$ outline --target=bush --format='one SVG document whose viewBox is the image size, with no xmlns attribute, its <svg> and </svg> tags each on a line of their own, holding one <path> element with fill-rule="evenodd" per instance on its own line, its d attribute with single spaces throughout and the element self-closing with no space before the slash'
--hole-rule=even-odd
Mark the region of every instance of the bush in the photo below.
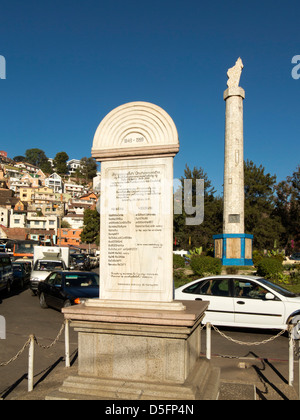
<svg viewBox="0 0 300 420">
<path fill-rule="evenodd" d="M 264 257 L 262 253 L 257 250 L 253 250 L 252 261 L 253 261 L 253 265 L 256 267 L 257 267 L 259 263 Z"/>
<path fill-rule="evenodd" d="M 258 263 L 257 268 L 257 274 L 268 279 L 276 279 L 276 277 L 280 277 L 280 276 L 283 272 L 283 266 L 281 262 L 276 258 L 265 257 Z"/>
<path fill-rule="evenodd" d="M 183 257 L 177 254 L 173 254 L 173 267 L 174 269 L 179 268 L 184 268 L 185 266 L 185 261 Z"/>
<path fill-rule="evenodd" d="M 212 275 L 216 275 L 221 274 L 222 264 L 220 259 L 218 259 L 208 256 L 193 256 L 191 260 L 191 268 L 194 272 L 196 274 L 200 276 Z"/>
</svg>

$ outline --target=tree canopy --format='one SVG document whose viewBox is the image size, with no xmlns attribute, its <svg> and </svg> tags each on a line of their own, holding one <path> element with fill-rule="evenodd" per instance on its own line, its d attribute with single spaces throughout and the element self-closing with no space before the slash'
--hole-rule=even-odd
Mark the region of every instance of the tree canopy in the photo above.
<svg viewBox="0 0 300 420">
<path fill-rule="evenodd" d="M 193 206 L 195 206 L 197 193 L 196 188 L 196 179 L 204 179 L 204 221 L 200 224 L 188 226 L 186 223 L 186 218 L 189 217 L 186 213 L 184 204 L 182 207 L 182 214 L 174 214 L 174 243 L 181 248 L 190 249 L 196 247 L 202 246 L 207 249 L 213 247 L 213 235 L 222 231 L 222 199 L 219 197 L 215 197 L 215 190 L 205 171 L 200 167 L 194 167 L 192 171 L 187 164 L 184 172 L 184 176 L 180 179 L 182 186 L 182 201 L 184 196 L 185 179 L 192 179 L 192 197 L 190 197 Z"/>
<path fill-rule="evenodd" d="M 33 148 L 31 149 L 27 149 L 25 153 L 25 157 L 27 162 L 38 167 L 41 167 L 42 164 L 48 161 L 48 159 L 43 150 L 37 148 Z"/>
<path fill-rule="evenodd" d="M 80 236 L 82 236 L 81 237 L 82 242 L 89 243 L 87 244 L 95 243 L 99 246 L 100 238 L 100 216 L 96 209 L 94 210 L 90 209 L 86 209 L 84 212 L 84 226 Z"/>
<path fill-rule="evenodd" d="M 57 153 L 53 161 L 54 166 L 57 173 L 61 175 L 63 175 L 67 174 L 68 171 L 67 162 L 69 158 L 68 154 L 66 152 L 62 151 Z"/>
<path fill-rule="evenodd" d="M 80 166 L 76 171 L 76 175 L 78 178 L 82 178 L 87 182 L 91 180 L 96 176 L 97 172 L 97 164 L 95 160 L 91 157 L 90 158 L 84 157 L 80 160 Z"/>
</svg>

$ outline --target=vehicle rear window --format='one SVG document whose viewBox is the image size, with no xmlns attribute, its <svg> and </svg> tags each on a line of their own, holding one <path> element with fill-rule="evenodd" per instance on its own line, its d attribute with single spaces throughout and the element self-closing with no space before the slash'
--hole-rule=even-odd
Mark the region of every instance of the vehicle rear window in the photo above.
<svg viewBox="0 0 300 420">
<path fill-rule="evenodd" d="M 66 287 L 92 287 L 99 286 L 99 276 L 96 274 L 88 274 L 80 273 L 78 274 L 74 274 L 66 275 L 65 278 L 65 283 Z"/>
</svg>

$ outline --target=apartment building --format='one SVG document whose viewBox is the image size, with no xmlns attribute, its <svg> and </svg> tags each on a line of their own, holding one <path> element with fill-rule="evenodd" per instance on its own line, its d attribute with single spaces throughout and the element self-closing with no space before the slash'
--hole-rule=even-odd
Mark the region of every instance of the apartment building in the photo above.
<svg viewBox="0 0 300 420">
<path fill-rule="evenodd" d="M 82 231 L 82 229 L 61 228 L 62 229 L 58 229 L 58 245 L 65 246 L 79 246 L 81 243 L 80 235 Z"/>
</svg>

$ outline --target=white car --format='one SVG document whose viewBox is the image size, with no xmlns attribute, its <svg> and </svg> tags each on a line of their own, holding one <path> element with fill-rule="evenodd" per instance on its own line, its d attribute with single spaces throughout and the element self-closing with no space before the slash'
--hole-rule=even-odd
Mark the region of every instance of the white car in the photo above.
<svg viewBox="0 0 300 420">
<path fill-rule="evenodd" d="M 198 300 L 209 301 L 209 305 L 202 323 L 209 322 L 214 325 L 225 326 L 270 329 L 277 329 L 281 330 L 286 329 L 292 319 L 300 314 L 300 297 L 289 291 L 263 278 L 253 276 L 231 275 L 223 275 L 202 278 L 191 282 L 180 287 L 175 290 L 175 300 Z"/>
</svg>

